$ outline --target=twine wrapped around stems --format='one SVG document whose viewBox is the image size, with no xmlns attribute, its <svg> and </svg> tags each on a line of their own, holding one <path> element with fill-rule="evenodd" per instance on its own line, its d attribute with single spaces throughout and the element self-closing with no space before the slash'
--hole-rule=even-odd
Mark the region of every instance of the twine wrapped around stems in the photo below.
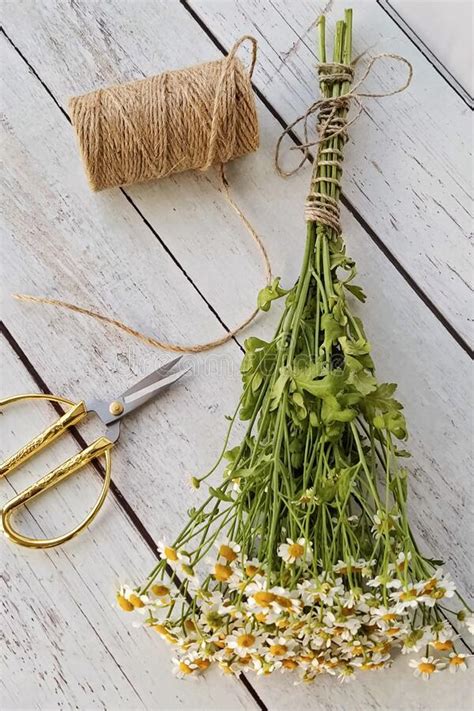
<svg viewBox="0 0 474 711">
<path fill-rule="evenodd" d="M 337 235 L 341 233 L 339 201 L 340 182 L 342 175 L 343 146 L 348 139 L 347 128 L 359 118 L 363 109 L 361 98 L 382 98 L 392 96 L 402 92 L 410 85 L 413 74 L 413 67 L 407 59 L 397 54 L 389 53 L 380 53 L 371 58 L 363 74 L 350 90 L 337 96 L 326 96 L 316 101 L 300 116 L 287 126 L 278 139 L 275 152 L 275 168 L 282 177 L 288 177 L 296 173 L 310 157 L 310 149 L 316 146 L 317 152 L 314 162 L 316 166 L 327 166 L 335 169 L 331 175 L 313 175 L 311 190 L 305 202 L 305 218 L 307 222 L 317 222 L 328 227 Z M 360 91 L 361 86 L 371 72 L 375 63 L 385 58 L 392 59 L 405 65 L 408 71 L 406 80 L 398 87 L 390 91 L 378 93 Z M 326 85 L 342 82 L 347 88 L 351 85 L 354 74 L 354 65 L 332 62 L 323 62 L 317 65 L 321 89 Z M 286 171 L 281 167 L 280 158 L 281 147 L 284 137 L 292 132 L 302 122 L 304 139 L 303 144 L 292 147 L 292 150 L 301 150 L 303 154 L 300 161 L 294 169 Z M 317 113 L 317 122 L 318 138 L 311 142 L 309 138 L 309 118 Z M 328 186 L 331 182 L 336 188 L 335 198 L 319 189 L 321 182 Z M 348 121 L 348 113 L 351 103 L 355 103 L 358 109 L 354 116 Z M 332 139 L 339 137 L 339 147 Z"/>
</svg>

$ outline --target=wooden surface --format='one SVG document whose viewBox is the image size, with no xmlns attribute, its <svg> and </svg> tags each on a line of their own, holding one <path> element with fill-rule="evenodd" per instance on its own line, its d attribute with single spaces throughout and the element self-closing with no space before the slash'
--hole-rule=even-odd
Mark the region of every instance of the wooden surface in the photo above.
<svg viewBox="0 0 474 711">
<path fill-rule="evenodd" d="M 13 1 L 2 4 L 2 131 L 4 234 L 2 241 L 3 309 L 1 395 L 24 391 L 52 391 L 73 399 L 116 393 L 169 357 L 110 329 L 65 311 L 16 303 L 8 295 L 16 291 L 44 294 L 106 311 L 144 331 L 176 341 L 193 342 L 217 337 L 250 310 L 262 281 L 258 259 L 242 227 L 219 193 L 215 174 L 183 175 L 153 184 L 95 194 L 88 190 L 65 109 L 69 95 L 217 57 L 246 31 L 256 35 L 260 48 L 255 80 L 262 144 L 258 154 L 235 162 L 229 169 L 233 193 L 267 244 L 277 274 L 289 285 L 298 273 L 304 230 L 301 207 L 307 190 L 308 171 L 286 181 L 274 175 L 273 150 L 282 122 L 290 121 L 314 99 L 314 19 L 325 3 L 302 0 L 193 0 L 186 2 L 141 0 L 132 4 L 123 0 Z M 113 454 L 113 490 L 102 514 L 87 532 L 61 549 L 46 552 L 18 550 L 1 540 L 2 647 L 0 651 L 0 706 L 6 709 L 324 709 L 453 710 L 469 708 L 472 674 L 440 675 L 427 685 L 414 679 L 403 658 L 387 673 L 367 676 L 347 688 L 328 678 L 311 687 L 291 685 L 286 678 L 235 680 L 213 672 L 194 684 L 174 680 L 169 670 L 169 650 L 155 636 L 136 628 L 112 604 L 117 582 L 141 580 L 151 567 L 158 539 L 171 537 L 180 529 L 187 507 L 199 497 L 186 486 L 190 476 L 211 464 L 222 443 L 226 414 L 233 410 L 240 388 L 238 371 L 243 337 L 210 354 L 194 358 L 192 375 L 123 425 L 123 438 Z M 408 92 L 385 100 L 369 100 L 347 147 L 342 219 L 351 255 L 355 256 L 369 301 L 360 311 L 372 341 L 380 378 L 398 381 L 411 430 L 412 472 L 412 517 L 424 548 L 445 559 L 462 592 L 472 598 L 471 549 L 472 454 L 470 420 L 472 313 L 468 248 L 470 173 L 469 102 L 383 3 L 355 2 L 355 53 L 399 52 L 413 63 L 416 78 Z M 101 483 L 92 467 L 24 514 L 24 529 L 39 535 L 60 532 L 85 512 Z M 9 453 L 55 416 L 45 403 L 30 411 L 22 405 L 2 414 L 2 453 Z M 0 486 L 0 504 L 34 477 L 79 447 L 73 435 Z M 399 82 L 402 73 L 392 65 L 374 72 L 369 88 L 382 90 Z M 249 331 L 269 336 L 279 315 L 276 307 Z M 89 441 L 98 429 L 90 422 L 80 432 Z M 330 26 L 341 7 L 327 11 Z"/>
</svg>

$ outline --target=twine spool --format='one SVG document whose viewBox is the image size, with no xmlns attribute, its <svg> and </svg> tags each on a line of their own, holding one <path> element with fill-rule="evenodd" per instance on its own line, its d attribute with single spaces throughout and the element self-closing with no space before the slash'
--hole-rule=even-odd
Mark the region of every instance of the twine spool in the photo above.
<svg viewBox="0 0 474 711">
<path fill-rule="evenodd" d="M 256 150 L 259 143 L 258 122 L 251 80 L 256 58 L 256 39 L 247 35 L 239 39 L 225 58 L 174 71 L 167 72 L 141 80 L 94 91 L 71 99 L 69 103 L 70 118 L 77 135 L 80 151 L 90 186 L 94 191 L 152 180 L 187 170 L 205 170 L 215 164 L 222 164 Z M 235 54 L 245 40 L 251 43 L 251 63 L 248 71 Z"/>
</svg>

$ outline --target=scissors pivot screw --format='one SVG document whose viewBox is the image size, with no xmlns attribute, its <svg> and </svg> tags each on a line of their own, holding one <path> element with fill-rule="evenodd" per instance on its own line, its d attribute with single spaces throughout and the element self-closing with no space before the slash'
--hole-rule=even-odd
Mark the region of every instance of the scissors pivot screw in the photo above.
<svg viewBox="0 0 474 711">
<path fill-rule="evenodd" d="M 109 406 L 109 411 L 111 415 L 116 416 L 121 415 L 124 411 L 124 405 L 119 401 L 113 401 Z"/>
</svg>

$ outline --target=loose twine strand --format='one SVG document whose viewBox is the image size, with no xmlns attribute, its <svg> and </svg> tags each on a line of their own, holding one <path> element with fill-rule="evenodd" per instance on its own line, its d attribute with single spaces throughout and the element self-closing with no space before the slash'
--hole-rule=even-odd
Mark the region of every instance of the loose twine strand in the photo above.
<svg viewBox="0 0 474 711">
<path fill-rule="evenodd" d="M 277 142 L 275 152 L 275 166 L 279 176 L 288 177 L 298 172 L 306 161 L 310 159 L 310 149 L 317 146 L 316 164 L 338 167 L 338 178 L 326 177 L 313 179 L 313 187 L 319 182 L 334 183 L 339 187 L 342 173 L 342 151 L 335 147 L 324 148 L 325 143 L 339 135 L 344 143 L 348 140 L 347 128 L 359 118 L 363 110 L 362 98 L 381 98 L 395 95 L 405 90 L 412 81 L 413 67 L 408 60 L 398 54 L 382 53 L 372 57 L 364 73 L 351 90 L 341 96 L 318 99 L 300 116 L 283 130 Z M 196 167 L 205 170 L 215 163 L 220 163 L 219 176 L 224 195 L 228 203 L 241 219 L 258 248 L 263 262 L 267 284 L 271 283 L 272 273 L 271 264 L 264 243 L 248 219 L 233 199 L 229 190 L 229 184 L 225 174 L 224 163 L 231 159 L 235 149 L 224 155 L 220 151 L 221 122 L 227 117 L 226 111 L 231 110 L 235 114 L 235 93 L 227 91 L 229 75 L 242 66 L 235 53 L 244 41 L 249 40 L 252 45 L 252 57 L 247 76 L 248 91 L 252 98 L 246 105 L 255 107 L 252 89 L 250 80 L 255 66 L 257 44 L 253 37 L 246 35 L 236 42 L 230 53 L 224 60 L 176 72 L 169 72 L 166 76 L 199 70 L 203 67 L 218 64 L 222 67 L 217 85 L 210 124 L 208 148 L 204 162 Z M 13 294 L 14 298 L 21 301 L 57 306 L 78 313 L 86 315 L 117 328 L 148 345 L 168 351 L 180 353 L 197 353 L 207 351 L 224 344 L 233 338 L 253 321 L 259 311 L 258 307 L 241 323 L 221 337 L 202 344 L 183 345 L 158 339 L 143 333 L 118 320 L 91 309 L 86 308 L 61 300 L 22 294 Z M 382 58 L 390 58 L 405 64 L 408 69 L 407 79 L 400 87 L 388 92 L 362 92 L 358 90 L 371 71 L 375 63 Z M 305 206 L 305 221 L 318 222 L 329 227 L 339 234 L 341 230 L 338 200 L 318 190 L 312 190 L 307 198 Z M 281 167 L 280 156 L 282 140 L 302 121 L 304 142 L 291 148 L 303 152 L 302 159 L 294 169 L 286 171 Z M 337 63 L 322 63 L 317 66 L 321 82 L 353 82 L 354 66 Z M 150 165 L 154 165 L 151 177 L 137 178 L 133 171 L 127 173 L 130 182 L 164 176 L 191 168 L 182 155 L 179 160 L 167 159 L 154 164 L 144 163 L 150 171 Z M 87 168 L 92 154 L 82 151 L 91 186 L 96 190 L 105 187 L 103 175 Z M 309 137 L 309 119 L 316 112 L 318 116 L 317 128 L 320 137 L 312 142 Z M 349 121 L 346 115 L 352 102 L 358 106 L 357 114 Z M 113 172 L 107 179 L 124 180 L 124 175 Z M 253 150 L 258 146 L 258 126 L 255 115 L 256 139 Z M 338 115 L 341 107 L 345 113 Z M 119 182 L 114 184 L 121 185 L 130 183 Z M 132 84 L 143 84 L 147 80 Z"/>
<path fill-rule="evenodd" d="M 361 98 L 385 98 L 402 92 L 412 83 L 413 67 L 407 59 L 397 54 L 381 53 L 371 59 L 362 75 L 349 91 L 336 97 L 325 97 L 316 101 L 300 116 L 284 129 L 277 142 L 275 150 L 275 166 L 279 176 L 288 177 L 298 172 L 307 160 L 311 160 L 310 149 L 317 146 L 317 153 L 313 163 L 320 166 L 336 166 L 336 177 L 315 176 L 312 181 L 312 188 L 305 202 L 305 218 L 307 222 L 316 222 L 327 226 L 337 234 L 341 233 L 339 201 L 326 193 L 321 192 L 318 188 L 320 183 L 333 184 L 339 189 L 342 175 L 343 152 L 336 146 L 332 145 L 326 147 L 333 138 L 340 136 L 343 144 L 348 140 L 347 128 L 359 119 L 364 107 Z M 388 92 L 363 92 L 358 90 L 371 72 L 376 62 L 385 58 L 393 59 L 405 65 L 408 70 L 407 79 L 398 87 Z M 301 160 L 294 169 L 287 171 L 282 168 L 280 156 L 282 142 L 286 135 L 290 134 L 299 123 L 303 124 L 303 143 L 292 147 L 291 150 L 301 150 L 303 154 Z M 354 66 L 332 62 L 318 64 L 318 72 L 321 85 L 338 82 L 346 82 L 351 85 L 354 75 Z M 318 139 L 311 141 L 309 137 L 309 119 L 314 114 L 318 114 L 317 123 Z M 348 121 L 348 111 L 353 102 L 358 109 L 356 114 Z"/>
</svg>

